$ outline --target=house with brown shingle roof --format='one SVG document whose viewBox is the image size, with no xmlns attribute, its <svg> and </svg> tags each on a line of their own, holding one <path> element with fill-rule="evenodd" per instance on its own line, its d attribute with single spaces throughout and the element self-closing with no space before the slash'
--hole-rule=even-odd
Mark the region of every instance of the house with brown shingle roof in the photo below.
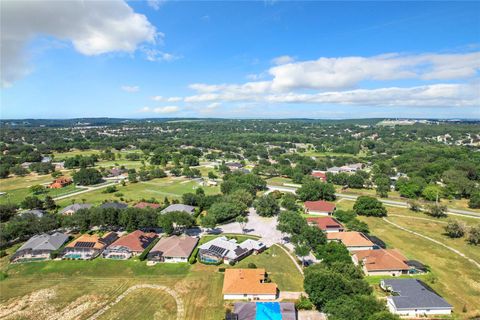
<svg viewBox="0 0 480 320">
<path fill-rule="evenodd" d="M 329 202 L 321 200 L 317 200 L 319 201 L 306 201 L 304 204 L 305 212 L 306 214 L 321 215 L 327 216 L 332 215 L 335 210 L 336 206 L 334 203 Z"/>
<path fill-rule="evenodd" d="M 102 254 L 104 258 L 115 259 L 119 259 L 124 260 L 140 254 L 154 241 L 158 234 L 152 233 L 146 233 L 140 230 L 137 230 L 121 237 L 111 244 Z"/>
<path fill-rule="evenodd" d="M 313 171 L 311 174 L 312 177 L 319 179 L 324 182 L 328 181 L 327 180 L 327 177 L 325 172 L 319 171 Z"/>
<path fill-rule="evenodd" d="M 225 269 L 223 288 L 222 292 L 225 300 L 241 300 L 245 299 L 260 300 L 275 300 L 278 296 L 279 291 L 276 284 L 268 281 L 268 278 L 265 269 L 260 268 L 258 269 Z"/>
<path fill-rule="evenodd" d="M 173 263 L 182 262 L 187 262 L 190 256 L 194 250 L 199 240 L 198 238 L 186 236 L 174 236 L 163 238 L 151 249 L 147 257 L 148 261 L 161 262 Z"/>
<path fill-rule="evenodd" d="M 310 217 L 306 218 L 308 224 L 312 225 L 317 227 L 323 231 L 328 233 L 331 232 L 342 232 L 344 231 L 344 227 L 339 221 L 332 217 L 328 216 L 326 217 Z"/>
<path fill-rule="evenodd" d="M 410 268 L 407 264 L 407 258 L 402 253 L 395 249 L 380 249 L 376 250 L 366 250 L 357 252 L 351 257 L 355 265 L 360 265 L 366 275 L 379 275 L 398 276 L 403 274 L 407 274 Z"/>
<path fill-rule="evenodd" d="M 335 241 L 343 243 L 347 248 L 350 251 L 373 250 L 375 246 L 373 242 L 368 239 L 364 234 L 359 232 L 350 231 L 348 232 L 333 232 L 327 233 L 327 241 Z"/>
<path fill-rule="evenodd" d="M 101 237 L 96 234 L 91 235 L 89 234 L 84 234 L 74 240 L 66 246 L 63 252 L 63 259 L 75 259 L 86 260 L 93 259 L 99 255 L 107 246 L 113 242 L 118 239 L 118 235 L 114 232 L 109 232 Z"/>
</svg>

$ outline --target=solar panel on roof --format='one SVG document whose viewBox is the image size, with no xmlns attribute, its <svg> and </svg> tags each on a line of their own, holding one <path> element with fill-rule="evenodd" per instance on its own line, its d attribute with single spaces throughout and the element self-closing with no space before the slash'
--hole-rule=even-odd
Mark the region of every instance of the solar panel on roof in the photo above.
<svg viewBox="0 0 480 320">
<path fill-rule="evenodd" d="M 227 249 L 219 247 L 215 245 L 211 245 L 209 248 L 209 250 L 220 255 L 223 255 L 227 250 Z"/>
<path fill-rule="evenodd" d="M 95 246 L 95 243 L 93 242 L 77 242 L 75 245 L 75 247 L 86 248 L 91 248 Z"/>
</svg>

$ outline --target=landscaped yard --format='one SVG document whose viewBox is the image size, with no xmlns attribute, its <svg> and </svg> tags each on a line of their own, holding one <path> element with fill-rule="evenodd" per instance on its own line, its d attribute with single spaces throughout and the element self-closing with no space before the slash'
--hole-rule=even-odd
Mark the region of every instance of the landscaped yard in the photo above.
<svg viewBox="0 0 480 320">
<path fill-rule="evenodd" d="M 384 241 L 389 247 L 398 249 L 410 259 L 418 260 L 431 267 L 431 274 L 426 276 L 423 280 L 453 305 L 458 318 L 463 319 L 480 314 L 480 308 L 478 302 L 480 298 L 480 269 L 472 263 L 438 244 L 400 229 L 379 218 L 360 217 L 361 220 L 368 223 L 371 233 Z M 478 260 L 480 248 L 467 245 L 463 239 L 451 240 L 442 235 L 445 220 L 435 220 L 421 213 L 412 213 L 407 209 L 387 207 L 390 215 L 387 219 L 402 226 L 440 241 L 452 247 L 457 249 L 471 258 Z M 460 218 L 472 222 L 477 221 L 470 218 Z M 463 306 L 467 307 L 467 313 L 462 313 Z M 407 216 L 405 217 L 398 217 L 393 214 Z M 452 219 L 457 217 L 447 218 Z"/>
<path fill-rule="evenodd" d="M 149 267 L 145 263 L 135 259 L 126 261 L 116 261 L 99 258 L 91 261 L 53 261 L 11 265 L 6 263 L 8 257 L 0 258 L 0 269 L 9 276 L 0 283 L 0 319 L 3 315 L 8 319 L 36 319 L 49 317 L 67 319 L 78 317 L 83 319 L 87 318 L 106 306 L 132 286 L 141 284 L 162 285 L 174 290 L 179 295 L 185 307 L 185 319 L 221 319 L 225 313 L 222 294 L 223 274 L 217 270 L 221 267 L 231 267 L 227 265 L 209 266 L 197 262 L 193 265 L 183 264 L 159 264 Z M 117 304 L 103 314 L 99 319 L 112 319 L 121 313 L 123 319 L 126 311 L 129 319 L 151 319 L 159 317 L 163 319 L 175 319 L 176 302 L 171 296 L 162 290 L 152 289 L 136 289 Z M 234 267 L 244 267 L 253 262 L 259 267 L 265 268 L 281 290 L 294 291 L 303 291 L 302 287 L 303 279 L 291 260 L 280 248 L 274 246 L 261 254 L 248 257 Z"/>
</svg>

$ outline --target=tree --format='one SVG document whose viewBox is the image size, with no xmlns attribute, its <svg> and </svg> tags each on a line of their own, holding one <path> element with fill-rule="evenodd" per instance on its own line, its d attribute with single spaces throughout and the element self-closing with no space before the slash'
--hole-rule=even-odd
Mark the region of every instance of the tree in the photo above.
<svg viewBox="0 0 480 320">
<path fill-rule="evenodd" d="M 308 267 L 305 273 L 304 284 L 305 291 L 308 295 L 310 299 L 317 309 L 321 310 L 329 301 L 334 300 L 338 297 L 344 295 L 348 295 L 352 293 L 352 288 L 349 283 L 348 279 L 340 274 L 324 269 L 317 270 L 309 268 Z"/>
<path fill-rule="evenodd" d="M 218 177 L 213 171 L 209 171 L 208 174 L 208 178 L 212 180 L 214 180 L 218 178 Z"/>
<path fill-rule="evenodd" d="M 81 185 L 92 185 L 100 183 L 102 181 L 102 177 L 101 173 L 97 170 L 93 168 L 81 168 L 81 169 L 73 174 L 73 179 L 76 184 Z"/>
<path fill-rule="evenodd" d="M 43 201 L 41 201 L 38 197 L 34 196 L 27 196 L 21 203 L 21 207 L 27 209 L 43 209 Z"/>
<path fill-rule="evenodd" d="M 128 173 L 128 181 L 131 183 L 136 183 L 137 181 L 137 174 L 135 170 L 133 169 L 134 170 L 129 170 Z"/>
<path fill-rule="evenodd" d="M 324 310 L 328 315 L 328 320 L 364 320 L 378 312 L 384 312 L 385 308 L 384 304 L 373 296 L 363 295 L 354 295 L 352 296 L 341 296 L 326 303 Z"/>
<path fill-rule="evenodd" d="M 438 204 L 432 204 L 426 206 L 425 211 L 430 216 L 438 218 L 445 217 L 447 216 L 447 206 Z"/>
<path fill-rule="evenodd" d="M 387 211 L 383 205 L 380 201 L 373 197 L 365 196 L 361 196 L 357 198 L 357 199 L 353 207 L 354 212 L 358 215 L 370 216 L 379 217 L 387 216 Z"/>
<path fill-rule="evenodd" d="M 471 208 L 480 208 L 480 192 L 476 192 L 471 195 L 468 206 Z"/>
<path fill-rule="evenodd" d="M 5 222 L 9 220 L 15 215 L 17 209 L 17 205 L 13 204 L 0 204 L 0 222 Z"/>
<path fill-rule="evenodd" d="M 220 202 L 216 202 L 209 208 L 207 216 L 208 214 L 214 217 L 216 223 L 220 223 L 228 221 L 233 219 L 239 215 L 243 214 L 247 208 L 244 204 L 242 207 L 240 203 Z"/>
<path fill-rule="evenodd" d="M 243 234 L 245 231 L 245 227 L 248 222 L 248 217 L 244 216 L 237 216 L 235 220 L 238 224 L 239 223 Z"/>
<path fill-rule="evenodd" d="M 447 234 L 450 238 L 458 238 L 463 237 L 465 233 L 466 227 L 465 223 L 460 221 L 454 220 L 455 221 L 450 221 L 445 228 L 445 230 Z"/>
<path fill-rule="evenodd" d="M 201 221 L 201 225 L 206 228 L 211 229 L 215 228 L 216 224 L 216 220 L 214 216 L 212 215 L 207 215 L 203 217 L 202 217 Z"/>
<path fill-rule="evenodd" d="M 470 228 L 467 239 L 468 243 L 472 244 L 473 245 L 479 245 L 480 243 L 480 225 L 476 225 L 478 226 L 474 226 L 470 227 Z"/>
<path fill-rule="evenodd" d="M 418 201 L 412 200 L 408 200 L 407 202 L 408 206 L 411 211 L 417 212 L 421 210 L 421 207 Z"/>
<path fill-rule="evenodd" d="M 32 194 L 37 195 L 41 194 L 46 192 L 46 190 L 44 186 L 40 185 L 33 185 L 29 187 L 29 190 Z"/>
<path fill-rule="evenodd" d="M 57 206 L 55 202 L 51 196 L 47 195 L 44 200 L 44 206 L 46 210 L 53 210 L 57 209 Z"/>
<path fill-rule="evenodd" d="M 304 245 L 296 245 L 294 251 L 295 249 L 295 254 L 300 257 L 302 261 L 302 265 L 305 265 L 304 258 L 304 257 L 309 255 L 310 251 L 310 249 L 308 246 Z"/>
<path fill-rule="evenodd" d="M 271 217 L 278 214 L 280 212 L 280 208 L 278 204 L 276 199 L 271 195 L 265 195 L 261 197 L 255 202 L 254 206 L 257 212 L 257 214 L 263 217 Z"/>
<path fill-rule="evenodd" d="M 292 211 L 298 211 L 300 207 L 297 205 L 296 201 L 296 197 L 294 194 L 290 193 L 285 193 L 282 198 L 281 202 L 281 206 L 286 209 Z"/>
<path fill-rule="evenodd" d="M 306 178 L 302 186 L 296 192 L 299 198 L 303 201 L 315 201 L 320 199 L 325 200 L 331 201 L 335 200 L 335 189 L 332 183 L 325 183 L 318 180 L 310 179 L 312 178 Z"/>
<path fill-rule="evenodd" d="M 388 197 L 388 193 L 390 190 L 390 180 L 388 176 L 384 175 L 380 175 L 375 179 L 376 191 L 377 195 L 383 198 L 387 198 Z"/>
<path fill-rule="evenodd" d="M 346 227 L 351 231 L 355 231 L 367 234 L 369 233 L 369 229 L 368 224 L 355 218 L 350 221 L 346 223 Z"/>
<path fill-rule="evenodd" d="M 440 187 L 436 185 L 429 185 L 423 189 L 422 193 L 422 197 L 427 200 L 430 201 L 435 201 L 440 199 L 442 195 L 442 191 Z"/>
<path fill-rule="evenodd" d="M 363 188 L 365 181 L 364 177 L 362 175 L 358 174 L 353 174 L 348 177 L 348 179 L 347 183 L 349 188 L 354 188 L 359 189 Z"/>
<path fill-rule="evenodd" d="M 397 315 L 395 315 L 391 313 L 388 311 L 383 311 L 375 313 L 369 317 L 368 318 L 367 320 L 400 320 L 401 318 Z"/>
</svg>

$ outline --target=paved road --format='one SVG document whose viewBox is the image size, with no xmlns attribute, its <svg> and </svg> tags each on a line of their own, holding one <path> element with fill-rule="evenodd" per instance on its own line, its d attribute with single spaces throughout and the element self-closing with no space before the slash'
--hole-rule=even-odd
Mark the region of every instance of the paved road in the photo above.
<svg viewBox="0 0 480 320">
<path fill-rule="evenodd" d="M 461 215 L 480 219 L 480 215 L 479 213 L 467 210 L 456 209 L 452 208 L 448 208 L 446 213 L 453 215 Z M 297 188 L 293 187 L 277 186 L 273 186 L 269 185 L 267 186 L 268 190 L 267 193 L 277 190 L 283 192 L 287 192 L 296 193 Z M 404 202 L 385 199 L 378 199 L 386 205 L 391 206 L 403 208 L 407 208 L 409 207 L 408 203 Z M 342 198 L 354 201 L 360 196 L 338 193 L 335 194 L 338 198 Z"/>
<path fill-rule="evenodd" d="M 86 186 L 85 189 L 77 192 L 71 193 L 61 196 L 52 199 L 55 200 L 55 201 L 64 199 L 70 197 L 85 193 L 96 190 L 104 188 L 119 183 L 118 181 L 115 181 L 110 183 L 99 185 L 101 186 L 90 187 Z"/>
</svg>

